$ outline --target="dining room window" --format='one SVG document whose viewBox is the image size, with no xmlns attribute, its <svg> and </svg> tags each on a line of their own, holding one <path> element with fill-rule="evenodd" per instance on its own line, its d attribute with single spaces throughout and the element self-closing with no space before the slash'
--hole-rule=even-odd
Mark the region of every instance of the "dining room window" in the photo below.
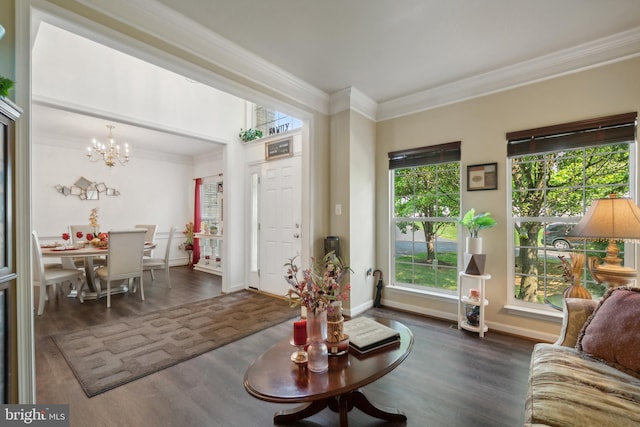
<svg viewBox="0 0 640 427">
<path fill-rule="evenodd" d="M 209 228 L 219 229 L 222 221 L 222 205 L 223 183 L 218 177 L 204 179 L 203 182 L 201 192 L 201 221 L 206 223 Z"/>
</svg>

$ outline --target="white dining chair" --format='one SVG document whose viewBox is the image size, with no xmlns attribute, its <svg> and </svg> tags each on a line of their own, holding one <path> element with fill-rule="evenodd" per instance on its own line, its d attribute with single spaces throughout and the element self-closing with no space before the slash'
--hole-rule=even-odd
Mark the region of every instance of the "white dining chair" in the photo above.
<svg viewBox="0 0 640 427">
<path fill-rule="evenodd" d="M 90 225 L 69 225 L 69 231 L 71 238 L 73 244 L 77 244 L 81 242 L 86 242 L 86 234 L 93 234 L 96 230 Z M 82 233 L 82 237 L 78 237 L 77 235 L 78 231 Z"/>
<path fill-rule="evenodd" d="M 169 264 L 171 247 L 172 245 L 173 236 L 176 230 L 176 226 L 172 226 L 170 230 L 165 251 L 165 255 L 164 258 L 143 258 L 143 271 L 150 271 L 152 279 L 152 281 L 155 280 L 153 273 L 154 270 L 160 270 L 164 269 L 165 273 L 166 281 L 168 288 L 171 288 L 170 271 Z"/>
<path fill-rule="evenodd" d="M 157 225 L 151 224 L 138 224 L 133 227 L 136 228 L 141 228 L 146 230 L 145 241 L 151 243 L 155 243 L 156 232 L 157 230 Z M 146 249 L 144 252 L 144 256 L 151 257 L 153 253 L 153 249 Z"/>
<path fill-rule="evenodd" d="M 109 231 L 107 255 L 107 265 L 96 269 L 96 275 L 101 283 L 106 281 L 107 287 L 107 307 L 111 307 L 111 282 L 132 279 L 137 279 L 139 285 L 141 300 L 144 300 L 143 274 L 142 265 L 145 237 L 145 229 L 134 229 L 136 230 Z"/>
<path fill-rule="evenodd" d="M 85 239 L 88 233 L 94 234 L 96 230 L 90 225 L 69 225 L 69 231 L 73 244 L 76 245 L 82 242 L 87 242 L 84 244 L 89 244 L 88 240 Z M 85 268 L 85 258 L 77 257 L 79 258 L 72 258 L 73 265 L 77 268 Z M 96 265 L 102 266 L 106 265 L 106 259 L 103 257 L 93 257 L 93 264 Z M 82 237 L 78 237 L 77 235 L 78 231 L 82 233 Z"/>
<path fill-rule="evenodd" d="M 39 240 L 36 231 L 32 231 L 33 276 L 33 284 L 40 288 L 37 314 L 42 315 L 44 311 L 44 305 L 46 300 L 48 300 L 48 287 L 54 287 L 54 294 L 58 297 L 57 286 L 68 282 L 80 289 L 85 281 L 85 277 L 82 271 L 74 268 L 64 268 L 60 266 L 45 268 L 42 257 Z"/>
</svg>

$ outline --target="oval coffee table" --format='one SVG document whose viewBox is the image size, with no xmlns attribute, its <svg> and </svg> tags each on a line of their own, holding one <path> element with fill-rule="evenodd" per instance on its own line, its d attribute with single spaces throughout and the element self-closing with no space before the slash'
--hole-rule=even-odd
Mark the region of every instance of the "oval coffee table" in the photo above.
<svg viewBox="0 0 640 427">
<path fill-rule="evenodd" d="M 329 356 L 329 371 L 322 373 L 315 373 L 308 371 L 306 365 L 298 365 L 291 362 L 290 355 L 295 349 L 287 339 L 275 345 L 260 356 L 247 370 L 244 379 L 244 386 L 248 393 L 261 400 L 278 403 L 304 403 L 290 410 L 280 411 L 274 415 L 274 424 L 297 421 L 315 414 L 327 407 L 339 414 L 341 427 L 348 427 L 348 412 L 354 407 L 376 418 L 394 421 L 406 421 L 406 415 L 395 409 L 377 407 L 369 401 L 359 388 L 375 381 L 396 368 L 409 354 L 413 345 L 413 334 L 406 326 L 397 321 L 385 319 L 374 319 L 400 332 L 400 342 L 363 356 L 357 356 L 351 352 L 341 356 Z"/>
</svg>

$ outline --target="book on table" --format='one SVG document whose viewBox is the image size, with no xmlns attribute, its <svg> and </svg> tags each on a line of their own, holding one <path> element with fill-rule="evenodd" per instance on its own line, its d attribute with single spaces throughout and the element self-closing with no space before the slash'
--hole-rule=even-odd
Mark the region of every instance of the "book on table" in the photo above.
<svg viewBox="0 0 640 427">
<path fill-rule="evenodd" d="M 349 345 L 357 352 L 363 354 L 377 350 L 387 346 L 395 344 L 400 341 L 400 333 L 394 329 L 384 325 L 370 318 L 364 317 L 360 317 L 344 322 L 344 333 L 349 334 Z"/>
</svg>

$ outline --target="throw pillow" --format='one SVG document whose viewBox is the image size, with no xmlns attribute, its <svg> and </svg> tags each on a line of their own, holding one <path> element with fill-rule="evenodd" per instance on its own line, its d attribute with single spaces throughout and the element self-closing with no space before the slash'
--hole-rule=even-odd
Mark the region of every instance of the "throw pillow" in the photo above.
<svg viewBox="0 0 640 427">
<path fill-rule="evenodd" d="M 578 338 L 576 349 L 586 353 L 608 364 L 635 376 L 640 377 L 640 324 L 640 288 L 624 287 L 609 289 L 592 314 L 587 320 Z"/>
</svg>

